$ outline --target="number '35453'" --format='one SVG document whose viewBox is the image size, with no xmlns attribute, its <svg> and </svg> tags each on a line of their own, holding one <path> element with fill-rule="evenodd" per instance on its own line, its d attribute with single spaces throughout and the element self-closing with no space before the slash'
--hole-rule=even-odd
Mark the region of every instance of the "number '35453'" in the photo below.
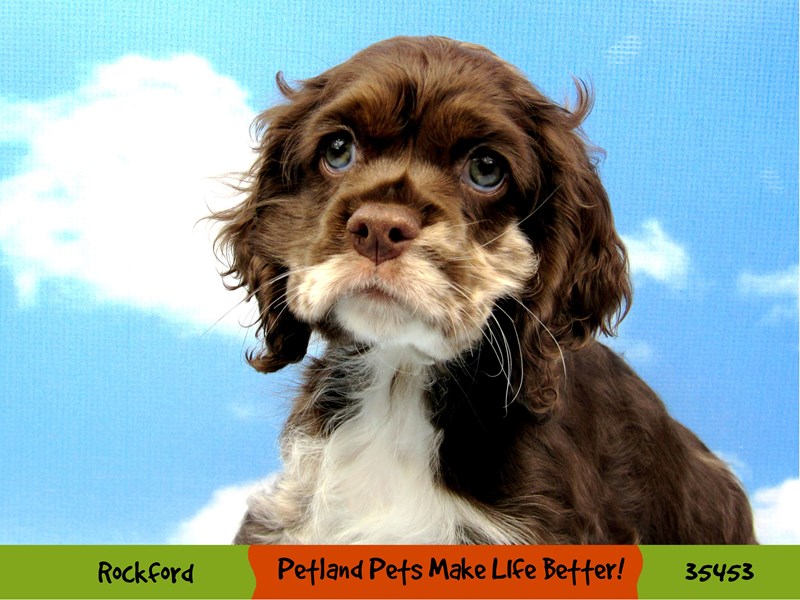
<svg viewBox="0 0 800 600">
<path fill-rule="evenodd" d="M 685 578 L 690 581 L 706 582 L 713 578 L 715 578 L 722 582 L 747 581 L 753 579 L 754 575 L 751 563 L 733 564 L 729 565 L 725 564 L 706 564 L 698 566 L 697 564 L 689 562 L 687 565 L 687 573 Z"/>
</svg>

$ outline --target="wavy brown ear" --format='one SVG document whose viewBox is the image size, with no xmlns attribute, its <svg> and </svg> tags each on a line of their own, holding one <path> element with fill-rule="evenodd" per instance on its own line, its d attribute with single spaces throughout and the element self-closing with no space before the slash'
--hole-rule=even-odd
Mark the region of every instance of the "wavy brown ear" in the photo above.
<svg viewBox="0 0 800 600">
<path fill-rule="evenodd" d="M 580 125 L 591 110 L 592 102 L 591 93 L 582 82 L 576 81 L 577 105 L 571 111 L 555 105 L 538 94 L 530 99 L 529 112 L 531 119 L 529 135 L 540 163 L 539 189 L 531 192 L 534 201 L 527 203 L 531 214 L 522 223 L 540 260 L 540 266 L 524 301 L 531 312 L 523 317 L 523 344 L 531 362 L 539 372 L 526 375 L 531 397 L 536 398 L 536 410 L 548 410 L 557 399 L 559 384 L 564 369 L 562 351 L 579 349 L 599 332 L 611 335 L 627 312 L 632 296 L 626 251 L 615 229 L 609 201 L 596 169 L 593 151 L 583 136 Z"/>
<path fill-rule="evenodd" d="M 279 234 L 267 227 L 280 212 L 280 198 L 292 192 L 296 176 L 287 165 L 286 157 L 295 125 L 305 113 L 308 102 L 291 102 L 263 112 L 253 123 L 260 139 L 258 158 L 238 189 L 246 193 L 245 199 L 239 206 L 214 214 L 212 218 L 223 224 L 215 244 L 216 251 L 227 259 L 229 268 L 222 274 L 223 278 L 232 278 L 235 283 L 224 283 L 229 290 L 243 288 L 248 292 L 247 300 L 255 298 L 258 305 L 258 314 L 256 334 L 262 344 L 261 348 L 248 350 L 247 361 L 259 372 L 274 372 L 289 364 L 302 360 L 306 353 L 312 328 L 294 317 L 287 304 L 286 293 L 287 268 L 282 263 L 281 241 L 285 236 L 285 230 Z M 279 89 L 290 101 L 295 93 L 285 82 L 279 72 L 277 79 Z"/>
<path fill-rule="evenodd" d="M 278 263 L 271 261 L 259 252 L 259 244 L 256 231 L 254 211 L 249 205 L 253 203 L 248 199 L 240 206 L 216 215 L 215 218 L 226 222 L 217 239 L 217 248 L 228 251 L 230 266 L 221 276 L 234 278 L 235 283 L 224 283 L 229 290 L 244 288 L 248 293 L 247 300 L 255 298 L 258 305 L 258 318 L 256 322 L 256 336 L 261 340 L 262 348 L 248 350 L 247 360 L 255 370 L 265 373 L 277 371 L 287 365 L 302 360 L 306 353 L 311 333 L 311 326 L 296 319 L 286 304 L 286 271 Z"/>
</svg>

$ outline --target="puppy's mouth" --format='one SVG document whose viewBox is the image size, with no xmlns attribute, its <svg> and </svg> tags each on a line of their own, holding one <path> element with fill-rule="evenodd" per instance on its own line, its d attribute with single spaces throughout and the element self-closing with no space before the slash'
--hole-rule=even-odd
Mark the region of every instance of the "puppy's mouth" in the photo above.
<svg viewBox="0 0 800 600">
<path fill-rule="evenodd" d="M 367 282 L 352 283 L 344 288 L 334 303 L 333 314 L 337 316 L 341 324 L 352 324 L 352 313 L 357 312 L 375 324 L 382 323 L 386 325 L 393 322 L 399 327 L 413 319 L 419 320 L 433 324 L 429 314 L 426 319 L 427 311 L 409 296 L 410 290 L 399 289 L 376 274 Z M 342 320 L 344 314 L 351 316 Z"/>
<path fill-rule="evenodd" d="M 406 307 L 406 302 L 399 296 L 397 292 L 391 289 L 388 285 L 380 283 L 377 281 L 373 281 L 358 287 L 346 294 L 356 300 L 370 301 L 386 305 L 387 309 L 392 306 L 402 307 Z"/>
</svg>

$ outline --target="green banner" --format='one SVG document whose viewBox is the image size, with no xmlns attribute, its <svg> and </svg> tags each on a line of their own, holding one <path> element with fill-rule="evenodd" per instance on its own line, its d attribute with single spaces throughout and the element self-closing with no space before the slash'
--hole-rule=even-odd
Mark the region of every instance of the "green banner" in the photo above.
<svg viewBox="0 0 800 600">
<path fill-rule="evenodd" d="M 0 598 L 251 598 L 256 588 L 256 581 L 246 546 L 0 546 Z M 642 546 L 643 569 L 636 589 L 640 598 L 800 598 L 800 546 Z M 268 585 L 268 596 L 278 598 L 289 589 Z M 328 551 L 320 547 L 319 552 L 335 560 L 338 547 L 330 547 Z M 463 555 L 469 556 L 469 548 L 463 547 Z"/>
<path fill-rule="evenodd" d="M 735 598 L 800 598 L 800 546 L 641 546 L 643 566 L 637 589 L 640 598 L 671 598 L 676 599 Z"/>
<path fill-rule="evenodd" d="M 249 563 L 247 547 L 235 546 L 0 546 L 0 598 L 88 598 L 251 598 L 255 587 L 255 577 Z"/>
</svg>

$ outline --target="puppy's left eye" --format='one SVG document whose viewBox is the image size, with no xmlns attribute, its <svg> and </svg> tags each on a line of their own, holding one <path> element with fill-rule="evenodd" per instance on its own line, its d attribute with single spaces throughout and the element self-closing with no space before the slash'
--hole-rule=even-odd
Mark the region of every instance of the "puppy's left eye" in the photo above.
<svg viewBox="0 0 800 600">
<path fill-rule="evenodd" d="M 498 154 L 490 150 L 483 148 L 475 151 L 469 158 L 464 166 L 462 174 L 462 180 L 478 191 L 485 193 L 491 193 L 498 189 L 505 181 L 507 173 L 507 167 L 504 159 Z"/>
<path fill-rule="evenodd" d="M 331 136 L 324 142 L 322 147 L 323 161 L 328 170 L 335 173 L 343 172 L 353 166 L 355 161 L 356 153 L 355 143 L 351 135 L 346 132 L 340 132 Z"/>
</svg>

